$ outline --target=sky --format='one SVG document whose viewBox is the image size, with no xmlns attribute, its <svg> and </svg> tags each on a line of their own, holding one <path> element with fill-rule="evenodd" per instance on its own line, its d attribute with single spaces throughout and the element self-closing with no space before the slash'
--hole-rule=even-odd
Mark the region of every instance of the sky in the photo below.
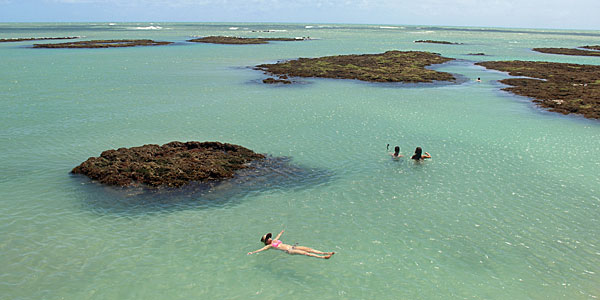
<svg viewBox="0 0 600 300">
<path fill-rule="evenodd" d="M 600 0 L 426 0 L 0 0 L 0 22 L 231 22 L 279 22 L 317 24 L 324 23 L 368 24 L 474 26 L 524 28 L 581 29 L 600 30 Z"/>
</svg>

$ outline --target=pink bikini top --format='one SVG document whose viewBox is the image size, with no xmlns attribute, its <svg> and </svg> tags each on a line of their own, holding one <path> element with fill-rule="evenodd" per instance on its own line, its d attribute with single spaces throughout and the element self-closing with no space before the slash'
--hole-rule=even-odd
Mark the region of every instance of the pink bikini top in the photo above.
<svg viewBox="0 0 600 300">
<path fill-rule="evenodd" d="M 279 240 L 274 240 L 273 242 L 272 240 L 271 246 L 277 248 L 282 242 Z"/>
</svg>

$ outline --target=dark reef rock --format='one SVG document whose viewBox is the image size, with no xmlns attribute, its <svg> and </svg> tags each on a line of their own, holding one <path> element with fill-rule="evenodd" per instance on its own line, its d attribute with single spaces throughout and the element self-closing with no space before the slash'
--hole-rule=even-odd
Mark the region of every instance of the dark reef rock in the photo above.
<svg viewBox="0 0 600 300">
<path fill-rule="evenodd" d="M 32 41 L 51 40 L 57 40 L 74 39 L 81 38 L 79 37 L 40 37 L 38 38 L 16 38 L 0 39 L 0 42 L 13 42 Z"/>
<path fill-rule="evenodd" d="M 600 119 L 600 66 L 546 62 L 516 61 L 492 61 L 475 63 L 487 68 L 507 72 L 513 76 L 524 76 L 532 78 L 513 78 L 501 80 L 502 83 L 513 86 L 503 89 L 523 96 L 534 98 L 537 104 L 550 110 L 566 114 L 575 113 L 591 119 Z"/>
<path fill-rule="evenodd" d="M 479 56 L 484 56 L 487 54 L 483 53 L 479 52 L 481 53 L 469 53 L 466 55 Z"/>
<path fill-rule="evenodd" d="M 416 40 L 415 43 L 427 43 L 438 44 L 455 45 L 460 45 L 463 43 L 457 43 L 445 41 L 429 40 Z"/>
<path fill-rule="evenodd" d="M 586 46 L 580 47 L 583 48 L 591 50 L 595 50 L 600 51 L 600 45 L 590 45 Z"/>
<path fill-rule="evenodd" d="M 145 40 L 95 40 L 76 42 L 63 43 L 45 44 L 34 44 L 33 47 L 36 48 L 107 48 L 124 47 L 147 46 L 152 46 L 167 45 L 173 42 L 156 41 L 144 39 Z"/>
<path fill-rule="evenodd" d="M 566 48 L 534 48 L 531 50 L 538 52 L 550 54 L 570 55 L 579 56 L 600 56 L 600 51 L 594 51 L 578 49 Z M 581 48 L 583 48 L 595 50 L 596 49 L 592 48 L 597 46 L 585 46 Z"/>
<path fill-rule="evenodd" d="M 290 84 L 293 83 L 289 80 L 285 79 L 282 77 L 278 79 L 272 78 L 274 77 L 270 77 L 268 78 L 263 80 L 263 83 L 268 84 L 280 84 L 278 83 L 286 84 Z M 288 78 L 285 76 L 284 76 L 284 77 Z"/>
<path fill-rule="evenodd" d="M 225 143 L 213 142 L 178 142 L 174 141 L 161 146 L 151 144 L 138 147 L 126 148 L 121 148 L 117 150 L 108 150 L 101 153 L 100 157 L 92 157 L 73 169 L 72 173 L 85 175 L 104 184 L 120 186 L 126 186 L 142 184 L 152 187 L 166 186 L 173 187 L 180 187 L 190 182 L 206 182 L 225 179 L 233 177 L 236 171 L 247 167 L 250 161 L 263 159 L 264 155 L 255 153 L 250 150 L 240 146 Z"/>
<path fill-rule="evenodd" d="M 207 37 L 199 38 L 188 40 L 188 42 L 208 43 L 219 44 L 266 44 L 272 41 L 300 41 L 304 39 L 288 38 L 248 38 L 238 37 L 216 36 L 209 36 Z"/>
<path fill-rule="evenodd" d="M 264 71 L 269 74 L 297 77 L 311 77 L 345 79 L 352 79 L 373 82 L 399 82 L 414 83 L 440 81 L 456 81 L 455 77 L 451 74 L 424 68 L 434 64 L 439 64 L 453 60 L 434 53 L 415 51 L 388 51 L 380 54 L 344 55 L 315 58 L 305 58 L 272 64 L 264 64 L 256 66 L 255 69 Z"/>
</svg>

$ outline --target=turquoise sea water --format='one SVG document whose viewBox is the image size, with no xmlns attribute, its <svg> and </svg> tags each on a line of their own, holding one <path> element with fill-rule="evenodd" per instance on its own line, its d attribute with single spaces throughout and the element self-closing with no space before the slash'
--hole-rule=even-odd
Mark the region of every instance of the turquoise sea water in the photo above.
<svg viewBox="0 0 600 300">
<path fill-rule="evenodd" d="M 363 25 L 150 23 L 42 24 L 0 24 L 0 38 L 78 36 L 88 39 L 147 38 L 177 42 L 171 46 L 112 49 L 32 49 L 33 42 L 0 43 L 0 299 L 339 299 L 597 299 L 600 295 L 600 122 L 575 116 L 565 116 L 540 110 L 527 99 L 500 91 L 499 81 L 508 75 L 472 65 L 475 61 L 515 59 L 600 64 L 599 58 L 551 55 L 532 52 L 531 47 L 574 47 L 600 44 L 600 31 L 575 31 Z M 280 179 L 220 188 L 202 194 L 186 193 L 138 196 L 134 191 L 106 188 L 68 173 L 74 166 L 106 149 L 165 143 L 175 140 L 221 141 L 242 145 L 258 152 L 288 159 L 300 172 L 281 173 Z M 262 85 L 265 75 L 248 67 L 284 59 L 355 53 L 378 53 L 393 49 L 432 51 L 458 60 L 436 68 L 459 75 L 462 83 L 427 85 L 378 84 L 344 80 L 302 79 L 302 84 L 287 86 Z M 245 253 L 259 248 L 262 234 L 286 230 L 281 240 L 337 253 L 330 261 L 289 255 L 272 250 L 249 256 Z M 236 46 L 186 43 L 186 38 L 208 35 L 315 38 L 309 41 Z M 388 143 L 409 156 L 418 145 L 434 157 L 423 163 L 392 159 L 385 150 Z M 446 40 L 464 45 L 414 44 L 419 39 Z M 487 56 L 466 55 L 483 51 Z M 133 198 L 139 205 L 126 204 Z"/>
</svg>

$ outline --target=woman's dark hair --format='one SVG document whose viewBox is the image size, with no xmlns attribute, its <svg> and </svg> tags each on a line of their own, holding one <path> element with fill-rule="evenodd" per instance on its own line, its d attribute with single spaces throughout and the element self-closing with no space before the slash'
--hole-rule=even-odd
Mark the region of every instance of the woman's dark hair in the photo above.
<svg viewBox="0 0 600 300">
<path fill-rule="evenodd" d="M 421 147 L 417 147 L 415 150 L 415 154 L 411 157 L 411 159 L 420 160 L 422 157 L 422 149 Z"/>
<path fill-rule="evenodd" d="M 268 241 L 272 236 L 272 233 L 267 233 L 267 234 L 261 237 L 261 242 L 265 243 L 266 245 Z"/>
<path fill-rule="evenodd" d="M 394 155 L 398 156 L 399 154 L 400 149 L 399 146 L 396 146 L 394 149 L 395 152 Z"/>
</svg>

